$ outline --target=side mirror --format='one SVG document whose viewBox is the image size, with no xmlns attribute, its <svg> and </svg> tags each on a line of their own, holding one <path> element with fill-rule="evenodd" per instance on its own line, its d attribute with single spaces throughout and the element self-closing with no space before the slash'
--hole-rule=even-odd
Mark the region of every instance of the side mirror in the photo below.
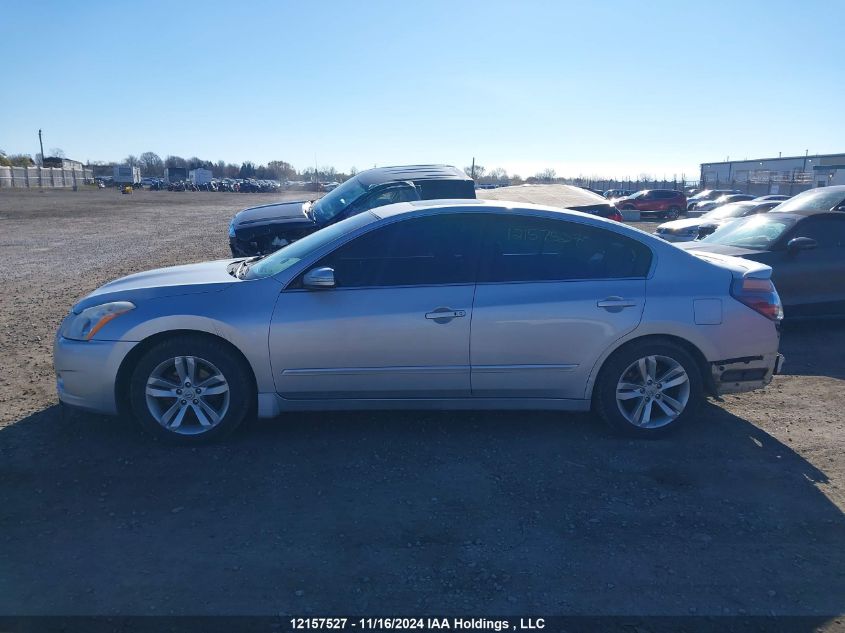
<svg viewBox="0 0 845 633">
<path fill-rule="evenodd" d="M 336 283 L 333 269 L 329 267 L 321 267 L 310 270 L 303 276 L 303 287 L 311 289 L 323 289 L 335 287 Z"/>
<path fill-rule="evenodd" d="M 790 240 L 787 244 L 787 251 L 791 254 L 795 254 L 803 250 L 809 250 L 817 248 L 817 241 L 808 237 L 797 237 Z"/>
</svg>

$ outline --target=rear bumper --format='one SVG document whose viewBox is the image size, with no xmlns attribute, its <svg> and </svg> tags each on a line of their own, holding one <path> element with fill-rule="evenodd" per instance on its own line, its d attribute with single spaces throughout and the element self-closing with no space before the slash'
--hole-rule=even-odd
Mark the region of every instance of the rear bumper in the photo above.
<svg viewBox="0 0 845 633">
<path fill-rule="evenodd" d="M 781 372 L 784 361 L 784 356 L 778 352 L 761 356 L 722 360 L 711 364 L 712 377 L 715 394 L 720 395 L 751 391 L 765 387 L 772 381 L 773 376 Z"/>
</svg>

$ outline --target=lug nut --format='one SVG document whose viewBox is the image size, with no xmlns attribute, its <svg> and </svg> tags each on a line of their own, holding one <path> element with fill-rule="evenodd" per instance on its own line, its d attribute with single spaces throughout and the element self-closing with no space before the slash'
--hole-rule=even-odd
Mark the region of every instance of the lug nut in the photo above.
<svg viewBox="0 0 845 633">
<path fill-rule="evenodd" d="M 195 391 L 197 394 L 201 393 L 201 389 L 200 388 L 196 388 Z"/>
<path fill-rule="evenodd" d="M 183 405 L 187 404 L 187 401 L 183 399 L 182 401 L 181 399 L 181 404 Z"/>
<path fill-rule="evenodd" d="M 191 385 L 190 381 L 186 381 L 185 384 L 186 387 L 191 387 Z"/>
<path fill-rule="evenodd" d="M 198 400 L 196 399 L 194 399 L 193 402 L 194 405 L 197 405 L 198 404 Z"/>
<path fill-rule="evenodd" d="M 182 389 L 176 389 L 176 393 L 177 395 L 181 395 L 182 393 Z"/>
</svg>

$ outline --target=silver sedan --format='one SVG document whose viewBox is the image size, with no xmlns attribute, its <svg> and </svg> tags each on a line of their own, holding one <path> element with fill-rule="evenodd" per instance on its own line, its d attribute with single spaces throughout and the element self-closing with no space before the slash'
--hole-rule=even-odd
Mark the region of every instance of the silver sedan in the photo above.
<svg viewBox="0 0 845 633">
<path fill-rule="evenodd" d="M 688 253 L 629 226 L 576 212 L 504 202 L 463 201 L 396 204 L 360 214 L 316 232 L 263 258 L 215 261 L 138 273 L 106 284 L 77 303 L 59 329 L 54 348 L 58 395 L 62 403 L 108 414 L 129 414 L 156 437 L 187 443 L 218 439 L 253 414 L 266 418 L 303 410 L 394 408 L 592 410 L 618 430 L 639 436 L 658 435 L 694 417 L 696 408 L 708 394 L 745 391 L 765 386 L 780 367 L 778 324 L 782 309 L 767 266 L 733 257 Z"/>
</svg>

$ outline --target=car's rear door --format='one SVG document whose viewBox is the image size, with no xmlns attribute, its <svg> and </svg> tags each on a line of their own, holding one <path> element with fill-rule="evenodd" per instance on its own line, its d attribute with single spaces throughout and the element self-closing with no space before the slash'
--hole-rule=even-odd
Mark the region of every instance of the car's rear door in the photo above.
<svg viewBox="0 0 845 633">
<path fill-rule="evenodd" d="M 415 218 L 406 218 L 378 228 L 345 244 L 308 269 L 327 267 L 333 268 L 337 287 L 317 290 L 304 289 L 300 276 L 280 295 L 271 324 L 270 351 L 277 391 L 288 399 L 470 397 L 469 341 L 472 306 L 480 234 L 475 214 L 442 214 Z"/>
<path fill-rule="evenodd" d="M 642 243 L 609 230 L 561 219 L 514 214 L 491 216 L 484 244 L 474 305 L 471 338 L 472 392 L 474 397 L 507 397 L 584 398 L 587 380 L 596 360 L 617 339 L 638 326 L 644 308 L 646 279 L 651 264 L 652 252 Z"/>
</svg>

